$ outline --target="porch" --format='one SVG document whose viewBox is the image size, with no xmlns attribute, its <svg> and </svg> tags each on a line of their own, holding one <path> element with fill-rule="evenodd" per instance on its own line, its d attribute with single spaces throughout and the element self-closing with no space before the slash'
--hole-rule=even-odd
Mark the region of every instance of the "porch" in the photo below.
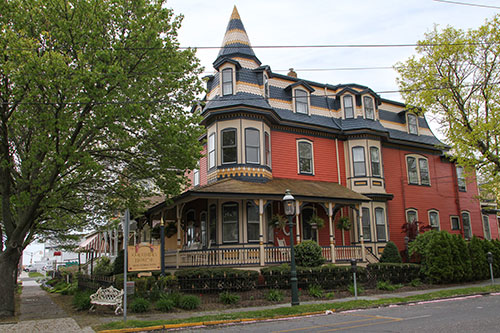
<svg viewBox="0 0 500 333">
<path fill-rule="evenodd" d="M 241 247 L 210 249 L 191 250 L 169 251 L 165 252 L 165 267 L 171 269 L 179 268 L 200 267 L 229 266 L 235 267 L 242 266 L 261 266 L 286 263 L 290 263 L 290 247 L 270 246 L 265 246 L 262 253 L 261 248 L 257 247 Z M 348 262 L 352 259 L 359 261 L 375 262 L 379 261 L 369 248 L 364 248 L 361 246 L 335 246 L 333 249 L 329 246 L 322 246 L 322 254 L 325 261 L 331 263 Z M 363 249 L 365 252 L 363 256 Z"/>
</svg>

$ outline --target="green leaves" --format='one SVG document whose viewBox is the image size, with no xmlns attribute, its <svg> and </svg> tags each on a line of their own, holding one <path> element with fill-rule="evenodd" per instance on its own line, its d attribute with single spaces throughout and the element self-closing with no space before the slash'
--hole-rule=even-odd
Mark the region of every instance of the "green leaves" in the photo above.
<svg viewBox="0 0 500 333">
<path fill-rule="evenodd" d="M 420 41 L 416 50 L 418 55 L 412 57 L 406 61 L 395 66 L 399 74 L 398 82 L 404 98 L 408 104 L 425 108 L 425 112 L 432 113 L 439 122 L 447 142 L 452 148 L 451 152 L 459 164 L 472 169 L 476 168 L 493 187 L 497 187 L 500 182 L 499 172 L 500 168 L 499 142 L 500 130 L 500 43 L 500 19 L 498 15 L 477 29 L 466 31 L 449 27 L 439 30 L 437 26 Z"/>
</svg>

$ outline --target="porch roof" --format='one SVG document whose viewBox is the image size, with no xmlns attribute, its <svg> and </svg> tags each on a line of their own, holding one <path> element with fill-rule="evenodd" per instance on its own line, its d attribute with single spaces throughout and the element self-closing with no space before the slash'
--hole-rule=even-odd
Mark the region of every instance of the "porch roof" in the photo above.
<svg viewBox="0 0 500 333">
<path fill-rule="evenodd" d="M 350 189 L 336 183 L 326 182 L 275 178 L 265 183 L 243 181 L 230 178 L 227 178 L 210 184 L 191 189 L 173 199 L 173 204 L 187 202 L 197 198 L 227 198 L 250 199 L 262 199 L 281 200 L 284 195 L 286 190 L 289 189 L 292 195 L 297 199 L 302 201 L 325 202 L 333 202 L 347 205 L 370 201 L 371 199 Z"/>
</svg>

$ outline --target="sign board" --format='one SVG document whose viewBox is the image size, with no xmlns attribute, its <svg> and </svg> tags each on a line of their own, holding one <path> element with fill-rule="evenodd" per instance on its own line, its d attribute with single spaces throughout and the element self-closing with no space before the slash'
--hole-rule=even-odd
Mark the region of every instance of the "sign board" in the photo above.
<svg viewBox="0 0 500 333">
<path fill-rule="evenodd" d="M 129 295 L 133 295 L 135 292 L 135 282 L 133 281 L 127 281 L 126 290 L 126 294 Z"/>
<path fill-rule="evenodd" d="M 160 245 L 143 244 L 139 244 L 135 246 L 128 246 L 128 271 L 145 271 L 160 270 L 161 268 Z"/>
</svg>

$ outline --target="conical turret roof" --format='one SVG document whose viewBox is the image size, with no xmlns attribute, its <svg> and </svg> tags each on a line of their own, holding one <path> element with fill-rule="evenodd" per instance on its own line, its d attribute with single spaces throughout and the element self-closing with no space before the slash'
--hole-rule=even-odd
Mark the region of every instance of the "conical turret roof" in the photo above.
<svg viewBox="0 0 500 333">
<path fill-rule="evenodd" d="M 247 34 L 237 9 L 235 5 L 234 7 L 226 31 L 220 51 L 216 60 L 214 63 L 218 62 L 222 58 L 230 58 L 235 56 L 239 56 L 255 60 L 259 65 L 261 64 L 253 51 Z"/>
</svg>

